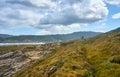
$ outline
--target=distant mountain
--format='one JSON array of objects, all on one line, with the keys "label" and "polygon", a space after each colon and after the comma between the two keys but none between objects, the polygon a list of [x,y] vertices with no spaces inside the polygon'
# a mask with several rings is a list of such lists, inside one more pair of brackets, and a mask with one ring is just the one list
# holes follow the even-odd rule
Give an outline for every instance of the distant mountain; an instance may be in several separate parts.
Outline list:
[{"label": "distant mountain", "polygon": [[15,43],[24,42],[24,43],[28,42],[26,43],[31,42],[49,42],[62,41],[71,40],[82,39],[92,37],[102,33],[98,32],[93,32],[87,31],[89,32],[76,32],[69,34],[63,34],[49,35],[28,35],[14,36],[2,39],[2,41],[0,41],[0,42],[5,43],[3,42],[11,43],[9,42]]},{"label": "distant mountain", "polygon": [[0,34],[0,38],[5,38],[12,37],[12,35],[4,34]]}]

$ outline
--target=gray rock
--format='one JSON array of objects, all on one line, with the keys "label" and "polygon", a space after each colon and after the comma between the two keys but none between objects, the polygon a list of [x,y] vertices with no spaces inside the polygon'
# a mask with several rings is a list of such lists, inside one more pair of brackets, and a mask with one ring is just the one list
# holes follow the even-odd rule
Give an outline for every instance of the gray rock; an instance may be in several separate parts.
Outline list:
[{"label": "gray rock", "polygon": [[4,65],[0,67],[1,68],[0,71],[0,77],[7,77],[3,75],[7,74],[5,73],[11,70],[10,65]]},{"label": "gray rock", "polygon": [[14,52],[9,52],[0,56],[0,59],[4,59],[9,58],[12,56],[13,56]]},{"label": "gray rock", "polygon": [[19,56],[15,58],[14,57],[14,62],[21,62],[25,60],[26,58],[26,56],[24,55],[20,55],[22,56]]},{"label": "gray rock", "polygon": [[50,75],[54,73],[56,70],[57,72],[58,67],[56,66],[51,67],[48,71],[48,77],[50,77]]},{"label": "gray rock", "polygon": [[6,65],[7,63],[7,65],[12,63],[12,59],[7,59],[3,60],[0,60],[0,65]]}]

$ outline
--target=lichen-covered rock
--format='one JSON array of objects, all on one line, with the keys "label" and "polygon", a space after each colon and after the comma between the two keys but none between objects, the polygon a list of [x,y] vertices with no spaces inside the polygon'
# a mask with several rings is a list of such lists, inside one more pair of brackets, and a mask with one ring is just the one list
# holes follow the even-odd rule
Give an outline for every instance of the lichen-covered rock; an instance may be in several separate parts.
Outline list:
[{"label": "lichen-covered rock", "polygon": [[48,77],[50,77],[50,75],[54,73],[56,70],[57,72],[58,67],[56,66],[51,67],[48,71]]},{"label": "lichen-covered rock", "polygon": [[25,60],[26,58],[26,56],[24,55],[22,55],[13,59],[15,60],[13,61],[17,62],[21,62]]},{"label": "lichen-covered rock", "polygon": [[10,65],[1,65],[0,68],[0,77],[5,77],[5,74],[8,74],[6,72],[10,71],[11,70]]},{"label": "lichen-covered rock", "polygon": [[14,52],[9,52],[0,56],[0,59],[4,59],[9,58],[12,56],[13,56]]}]

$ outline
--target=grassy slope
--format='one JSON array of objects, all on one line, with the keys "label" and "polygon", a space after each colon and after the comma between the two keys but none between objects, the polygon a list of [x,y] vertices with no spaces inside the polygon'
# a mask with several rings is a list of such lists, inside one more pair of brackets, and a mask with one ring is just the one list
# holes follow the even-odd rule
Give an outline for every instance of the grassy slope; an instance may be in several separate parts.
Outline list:
[{"label": "grassy slope", "polygon": [[[67,42],[62,44],[62,46],[56,49],[56,53],[55,51],[51,56],[44,60],[39,62],[15,74],[13,77],[95,77],[119,77],[120,73],[120,46],[120,31],[113,31],[115,32],[111,32],[104,34],[100,35],[96,37],[85,40],[82,41],[78,40]],[[59,67],[54,72],[50,73],[49,74],[49,69],[54,66],[55,66]]]}]

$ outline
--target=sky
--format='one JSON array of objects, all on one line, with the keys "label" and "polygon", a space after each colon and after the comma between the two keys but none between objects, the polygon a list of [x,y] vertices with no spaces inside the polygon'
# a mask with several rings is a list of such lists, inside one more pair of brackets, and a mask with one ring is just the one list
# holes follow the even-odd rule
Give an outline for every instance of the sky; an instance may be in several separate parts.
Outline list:
[{"label": "sky", "polygon": [[60,34],[64,34],[81,31],[89,31],[102,32],[106,32],[117,28],[120,27],[120,0],[0,0],[0,34],[20,35],[41,35]]}]

